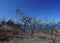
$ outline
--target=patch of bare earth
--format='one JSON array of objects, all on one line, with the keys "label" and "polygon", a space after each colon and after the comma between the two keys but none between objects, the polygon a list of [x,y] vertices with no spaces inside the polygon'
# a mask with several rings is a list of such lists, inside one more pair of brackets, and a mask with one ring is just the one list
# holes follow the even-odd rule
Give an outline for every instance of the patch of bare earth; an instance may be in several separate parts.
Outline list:
[{"label": "patch of bare earth", "polygon": [[[49,34],[46,34],[42,32],[38,32],[40,33],[34,33],[33,36],[35,37],[31,38],[24,39],[18,38],[14,38],[9,41],[7,41],[1,42],[0,40],[0,43],[60,43],[60,36],[57,35],[56,38],[55,42],[52,42],[55,40],[52,40],[52,38]],[[29,37],[30,37],[30,36],[29,35]],[[54,39],[54,36],[53,38]]]}]

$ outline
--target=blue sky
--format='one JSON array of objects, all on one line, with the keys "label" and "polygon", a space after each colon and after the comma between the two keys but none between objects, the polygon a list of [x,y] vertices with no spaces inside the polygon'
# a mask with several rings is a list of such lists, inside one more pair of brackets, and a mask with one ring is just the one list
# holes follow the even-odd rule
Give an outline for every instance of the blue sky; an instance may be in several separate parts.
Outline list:
[{"label": "blue sky", "polygon": [[37,18],[41,18],[48,17],[50,19],[56,19],[56,21],[60,21],[60,1],[58,0],[0,0],[0,18],[4,16],[6,16],[6,18],[15,18],[16,16],[16,10],[15,12],[17,6],[22,12],[23,12],[27,15],[36,17]]}]

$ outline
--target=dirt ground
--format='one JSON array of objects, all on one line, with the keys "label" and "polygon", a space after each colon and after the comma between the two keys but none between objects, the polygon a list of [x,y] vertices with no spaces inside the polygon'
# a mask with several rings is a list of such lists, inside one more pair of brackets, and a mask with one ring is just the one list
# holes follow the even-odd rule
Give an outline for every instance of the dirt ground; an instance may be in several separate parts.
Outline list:
[{"label": "dirt ground", "polygon": [[[33,34],[34,37],[33,38],[23,39],[18,38],[14,38],[9,41],[5,41],[1,42],[0,40],[0,43],[60,43],[60,32],[59,35],[56,36],[56,39],[57,40],[52,40],[52,37],[48,34],[42,33],[44,32],[40,32],[38,33]],[[53,34],[53,39],[55,38],[55,36]],[[29,37],[30,37],[30,36],[29,35]]]}]

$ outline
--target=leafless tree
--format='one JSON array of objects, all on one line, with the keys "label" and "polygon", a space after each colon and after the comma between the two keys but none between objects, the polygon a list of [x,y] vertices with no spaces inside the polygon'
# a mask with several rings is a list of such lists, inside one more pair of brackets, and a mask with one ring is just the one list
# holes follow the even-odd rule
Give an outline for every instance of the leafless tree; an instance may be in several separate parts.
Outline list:
[{"label": "leafless tree", "polygon": [[[52,31],[51,31],[51,35],[53,40],[52,41],[53,41],[53,43],[57,43],[57,39],[56,40],[58,33],[56,26],[58,26],[60,23],[57,22],[58,23],[52,26]],[[55,35],[53,36],[53,35]],[[54,37],[54,36],[56,36]]]},{"label": "leafless tree", "polygon": [[[43,30],[42,26],[43,28],[43,19],[41,18],[37,20],[37,25],[36,23],[38,30],[38,32],[42,31]],[[38,27],[39,27],[40,28],[38,28]]]},{"label": "leafless tree", "polygon": [[7,25],[12,26],[14,25],[14,20],[13,22],[10,18],[10,20],[8,20]]}]

